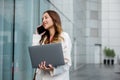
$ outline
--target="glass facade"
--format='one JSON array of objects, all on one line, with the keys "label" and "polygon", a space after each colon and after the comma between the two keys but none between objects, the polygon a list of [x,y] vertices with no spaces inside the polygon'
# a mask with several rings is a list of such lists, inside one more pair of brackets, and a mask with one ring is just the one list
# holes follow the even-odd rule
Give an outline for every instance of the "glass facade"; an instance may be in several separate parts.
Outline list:
[{"label": "glass facade", "polygon": [[28,46],[30,46],[32,42],[31,43],[33,31],[33,0],[28,0],[30,1],[24,0],[0,0],[0,80],[28,80],[32,79],[32,70],[33,72],[31,65],[28,52]]},{"label": "glass facade", "polygon": [[33,0],[28,0],[30,1],[24,0],[15,0],[15,22],[14,22],[15,24],[14,29],[15,27],[14,32],[15,30],[14,35],[14,40],[15,38],[14,43],[14,75],[13,73],[14,77],[14,80],[30,80],[32,77],[32,67],[29,65],[31,65],[28,51],[28,46],[30,46],[32,42],[32,36],[33,30],[32,32],[33,22]]},{"label": "glass facade", "polygon": [[13,9],[14,3],[13,5],[13,0],[9,0],[3,1],[5,0],[0,0],[0,80],[7,80],[12,79],[12,61],[13,55],[12,57],[13,51],[13,41],[12,43],[13,39],[12,37],[13,33],[13,16],[14,12]]}]

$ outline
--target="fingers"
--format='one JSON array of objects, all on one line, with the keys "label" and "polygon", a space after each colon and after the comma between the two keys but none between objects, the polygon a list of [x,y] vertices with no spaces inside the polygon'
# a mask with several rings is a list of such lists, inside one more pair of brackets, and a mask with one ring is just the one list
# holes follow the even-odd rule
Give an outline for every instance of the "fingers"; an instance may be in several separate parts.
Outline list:
[{"label": "fingers", "polygon": [[45,30],[42,34],[41,32],[41,35],[44,35],[46,31]]},{"label": "fingers", "polygon": [[44,24],[41,24],[37,26],[37,28],[42,26]]},{"label": "fingers", "polygon": [[43,61],[42,67],[44,68],[42,69],[47,69],[46,65],[46,61]]},{"label": "fingers", "polygon": [[46,61],[43,61],[43,67],[46,67]]},{"label": "fingers", "polygon": [[48,64],[49,68],[53,68],[53,67],[50,63],[49,66]]},{"label": "fingers", "polygon": [[52,70],[53,72],[53,67],[50,63],[47,68],[46,63],[46,61],[44,61],[39,64],[39,68],[45,71],[51,71]]},{"label": "fingers", "polygon": [[40,63],[39,66],[40,69],[46,69],[47,68],[46,65],[46,61],[44,61]]}]

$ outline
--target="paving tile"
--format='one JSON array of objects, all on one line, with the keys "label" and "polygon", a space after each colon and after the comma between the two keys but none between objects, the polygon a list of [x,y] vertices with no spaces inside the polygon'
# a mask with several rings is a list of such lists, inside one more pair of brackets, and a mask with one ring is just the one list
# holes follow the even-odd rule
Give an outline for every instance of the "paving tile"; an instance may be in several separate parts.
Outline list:
[{"label": "paving tile", "polygon": [[[119,75],[120,70],[118,66],[120,65],[113,65],[115,66],[109,65],[110,66],[106,65],[108,66],[103,65],[93,64],[88,64],[86,65],[84,66],[86,67],[83,67],[75,71],[71,72],[70,73],[70,80],[120,80],[120,73]],[[116,71],[117,69],[117,73]]]}]

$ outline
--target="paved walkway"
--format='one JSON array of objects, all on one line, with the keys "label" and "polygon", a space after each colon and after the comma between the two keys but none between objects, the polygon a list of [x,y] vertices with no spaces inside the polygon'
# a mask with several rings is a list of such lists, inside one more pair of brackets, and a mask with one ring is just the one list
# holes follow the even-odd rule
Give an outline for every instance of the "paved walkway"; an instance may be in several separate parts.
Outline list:
[{"label": "paved walkway", "polygon": [[109,66],[105,65],[107,66],[103,65],[88,64],[83,67],[73,72],[70,72],[70,80],[120,80],[120,66],[116,65],[112,66],[111,65]]}]

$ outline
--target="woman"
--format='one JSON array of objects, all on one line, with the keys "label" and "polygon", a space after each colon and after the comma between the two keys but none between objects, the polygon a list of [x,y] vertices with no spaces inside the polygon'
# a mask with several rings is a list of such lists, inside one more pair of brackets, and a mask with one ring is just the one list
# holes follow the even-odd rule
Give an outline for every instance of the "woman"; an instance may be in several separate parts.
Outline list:
[{"label": "woman", "polygon": [[[69,80],[69,69],[71,65],[71,41],[69,35],[65,32],[63,32],[61,24],[61,21],[59,16],[58,13],[52,10],[48,10],[44,12],[42,19],[42,24],[46,30],[41,34],[39,35],[38,33],[34,35],[33,40],[33,45],[37,45],[41,44],[42,45],[46,44],[55,43],[61,42],[62,43],[63,53],[64,57],[65,65],[57,66],[59,67],[54,67],[50,64],[49,63],[49,67],[46,67],[46,62],[44,61],[39,64],[39,68],[36,69],[34,79],[37,80]],[[37,39],[35,40],[34,38],[36,35]]]}]

